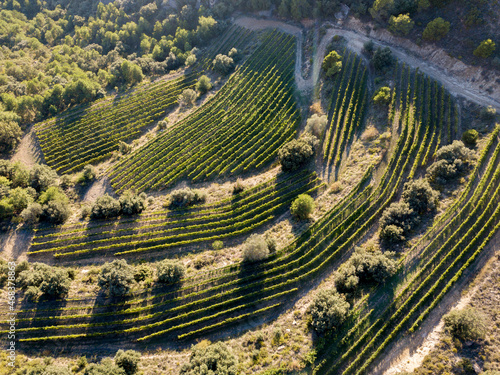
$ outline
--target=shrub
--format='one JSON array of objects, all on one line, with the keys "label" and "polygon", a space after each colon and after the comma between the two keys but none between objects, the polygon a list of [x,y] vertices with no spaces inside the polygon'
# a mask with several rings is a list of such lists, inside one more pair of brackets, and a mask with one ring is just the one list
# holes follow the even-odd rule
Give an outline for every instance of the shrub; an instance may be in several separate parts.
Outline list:
[{"label": "shrub", "polygon": [[59,297],[68,293],[71,283],[68,272],[66,270],[53,267],[51,271],[44,275],[44,280],[40,286],[40,290],[45,294],[52,297]]},{"label": "shrub", "polygon": [[131,152],[132,150],[132,145],[126,143],[122,141],[120,141],[119,144],[119,152],[123,155],[125,155]]},{"label": "shrub", "polygon": [[137,282],[143,281],[153,276],[153,271],[149,265],[147,264],[141,264],[135,268],[134,276],[134,280]]},{"label": "shrub", "polygon": [[202,341],[193,347],[191,356],[189,362],[183,365],[180,371],[180,375],[196,375],[200,374],[221,375],[236,375],[238,372],[237,368],[238,362],[236,357],[235,357],[224,343],[220,342],[212,344],[208,341]]},{"label": "shrub", "polygon": [[22,130],[16,122],[12,121],[8,121],[0,120],[0,153],[9,153],[16,149],[19,144],[21,140],[22,134]]},{"label": "shrub", "polygon": [[86,165],[83,170],[77,181],[78,183],[83,184],[87,184],[96,179],[96,171],[94,166],[90,165]]},{"label": "shrub", "polygon": [[9,219],[13,216],[14,212],[14,208],[9,199],[5,198],[0,200],[0,221],[8,220]]},{"label": "shrub", "polygon": [[228,57],[232,58],[235,62],[239,61],[240,60],[242,56],[241,55],[237,49],[233,47],[228,53]]},{"label": "shrub", "polygon": [[61,201],[65,203],[69,202],[68,198],[66,195],[59,187],[55,186],[51,186],[45,191],[41,193],[38,199],[39,203],[43,205],[44,204],[46,204],[51,201]]},{"label": "shrub", "polygon": [[495,119],[496,115],[496,109],[491,106],[486,106],[488,107],[483,107],[480,112],[480,118],[484,121],[492,121]]},{"label": "shrub", "polygon": [[350,293],[354,292],[358,289],[359,283],[359,278],[356,274],[356,270],[352,264],[348,263],[343,265],[342,265],[336,273],[334,277],[335,285],[338,291],[342,293]]},{"label": "shrub", "polygon": [[464,145],[463,142],[454,140],[452,144],[441,147],[436,154],[436,160],[428,169],[427,176],[430,180],[440,184],[445,184],[451,180],[457,178],[460,174],[466,170],[473,158],[473,152]]},{"label": "shrub", "polygon": [[276,252],[277,246],[276,240],[268,235],[264,237],[265,238],[268,249],[271,254]]},{"label": "shrub", "polygon": [[25,291],[24,294],[26,299],[31,302],[35,302],[38,298],[40,294],[40,290],[38,287],[32,286],[28,286]]},{"label": "shrub", "polygon": [[99,364],[95,363],[92,363],[86,367],[83,374],[86,375],[126,375],[125,370],[117,366],[113,362],[110,358],[103,358]]},{"label": "shrub", "polygon": [[185,274],[185,269],[182,263],[170,260],[164,260],[158,264],[157,270],[158,280],[161,283],[171,284],[179,282]]},{"label": "shrub", "polygon": [[382,48],[378,47],[374,53],[372,57],[371,61],[374,67],[378,71],[385,71],[389,68],[394,64],[395,60],[391,51],[388,47]]},{"label": "shrub", "polygon": [[370,40],[364,44],[363,47],[363,51],[370,56],[372,56],[375,50],[375,46],[373,40]]},{"label": "shrub", "polygon": [[12,183],[10,180],[3,176],[0,176],[0,198],[4,198],[4,197],[8,196],[9,190],[10,192],[10,187]]},{"label": "shrub", "polygon": [[205,194],[198,190],[188,188],[184,188],[175,191],[170,194],[170,207],[173,208],[185,207],[205,202],[206,198]]},{"label": "shrub", "polygon": [[244,191],[245,190],[245,186],[240,178],[239,177],[235,183],[234,182],[232,194],[235,195],[240,193]]},{"label": "shrub", "polygon": [[98,198],[92,207],[91,218],[96,219],[104,219],[111,218],[119,216],[121,210],[121,206],[118,200],[113,198],[107,194]]},{"label": "shrub", "polygon": [[278,158],[284,171],[291,171],[296,170],[309,161],[313,157],[315,149],[318,143],[318,139],[315,136],[306,134],[307,135],[297,140],[293,140],[284,145],[278,152]]},{"label": "shrub", "polygon": [[401,14],[397,16],[392,15],[389,20],[389,30],[395,34],[404,36],[408,35],[413,28],[416,23],[411,19],[409,14]]},{"label": "shrub", "polygon": [[410,231],[413,226],[418,220],[415,216],[415,213],[408,203],[403,201],[404,202],[399,202],[393,203],[384,211],[380,220],[380,226],[383,228],[390,225],[394,225],[400,227],[406,232]]},{"label": "shrub", "polygon": [[12,166],[12,177],[10,178],[12,182],[12,187],[28,187],[30,179],[30,174],[28,170],[24,165],[19,162],[15,162]]},{"label": "shrub", "polygon": [[464,133],[462,137],[462,141],[466,144],[473,146],[475,146],[477,142],[479,133],[474,129],[470,129],[465,132]]},{"label": "shrub", "polygon": [[444,316],[445,327],[449,330],[454,337],[464,340],[477,340],[485,337],[487,327],[485,317],[474,308],[473,307],[470,307],[459,310],[454,310]]},{"label": "shrub", "polygon": [[381,229],[380,235],[379,235],[382,242],[386,244],[395,244],[400,243],[405,241],[406,239],[404,232],[404,229],[398,226],[394,225],[387,225]]},{"label": "shrub", "polygon": [[321,138],[325,130],[327,123],[327,115],[322,115],[314,114],[307,120],[306,131],[307,132],[317,137],[317,138]]},{"label": "shrub", "polygon": [[195,90],[191,89],[185,89],[179,96],[178,101],[180,106],[186,107],[194,105],[197,98],[197,94]]},{"label": "shrub", "polygon": [[482,41],[478,47],[473,52],[474,56],[483,58],[487,58],[491,56],[495,50],[496,46],[494,42],[490,39],[489,39]]},{"label": "shrub", "polygon": [[33,188],[39,192],[45,190],[56,183],[57,173],[49,167],[45,165],[36,164],[30,172],[30,183]]},{"label": "shrub", "polygon": [[201,94],[205,94],[207,92],[213,87],[211,81],[209,77],[205,75],[202,75],[198,80],[196,84],[196,88]]},{"label": "shrub", "polygon": [[250,262],[261,261],[269,256],[269,249],[266,241],[264,237],[260,235],[256,234],[251,234],[247,239],[243,245],[243,257],[244,261]]},{"label": "shrub", "polygon": [[165,119],[158,122],[158,129],[161,130],[165,130],[168,126],[169,122],[168,118],[165,118]]},{"label": "shrub", "polygon": [[222,75],[227,75],[234,67],[235,66],[234,59],[228,56],[222,54],[218,54],[214,60],[213,63],[213,69],[217,72]]},{"label": "shrub", "polygon": [[191,54],[186,58],[185,63],[186,66],[191,66],[195,64],[197,60],[197,59],[196,55],[192,54]]},{"label": "shrub", "polygon": [[219,240],[217,240],[213,242],[212,245],[213,250],[221,250],[223,247],[223,242]]},{"label": "shrub", "polygon": [[335,51],[331,51],[324,59],[322,64],[322,68],[325,72],[326,77],[331,77],[341,71],[342,67],[342,56],[341,56]]},{"label": "shrub", "polygon": [[68,219],[71,214],[70,208],[69,208],[68,204],[63,201],[59,200],[50,201],[45,205],[43,205],[43,213],[41,217],[44,220],[57,224],[63,223]]},{"label": "shrub", "polygon": [[145,209],[146,203],[146,199],[147,197],[145,193],[142,193],[138,195],[131,192],[127,191],[119,198],[120,212],[124,215],[135,215],[141,213]]},{"label": "shrub", "polygon": [[443,38],[448,34],[450,27],[450,22],[446,21],[440,17],[439,17],[428,23],[426,27],[423,32],[423,38],[426,40],[437,41]]},{"label": "shrub", "polygon": [[378,105],[386,105],[390,103],[391,99],[391,89],[388,87],[380,87],[375,93],[375,94],[373,98],[374,103]]},{"label": "shrub", "polygon": [[306,194],[300,194],[292,203],[290,208],[292,215],[301,220],[309,218],[309,217],[314,210],[315,206],[314,199],[310,196]]},{"label": "shrub", "polygon": [[21,216],[26,223],[30,225],[37,224],[43,212],[42,206],[40,204],[36,203],[32,203],[25,209],[21,212]]},{"label": "shrub", "polygon": [[117,352],[114,358],[115,364],[119,367],[123,369],[127,375],[132,375],[138,372],[138,365],[141,356],[139,352],[131,350],[124,351],[120,349]]},{"label": "shrub", "polygon": [[348,316],[350,305],[346,300],[344,295],[340,294],[334,290],[321,290],[316,296],[309,308],[310,313],[312,317],[312,327],[319,333],[323,333],[337,328],[345,321]]},{"label": "shrub", "polygon": [[419,214],[423,214],[429,211],[435,210],[437,205],[439,196],[439,192],[433,190],[428,181],[424,179],[418,179],[405,183],[402,198],[406,203],[408,203],[411,209]]},{"label": "shrub", "polygon": [[121,259],[122,260],[115,260],[110,263],[105,263],[102,267],[98,279],[98,284],[101,288],[112,296],[123,296],[129,292],[134,282],[134,270],[132,266],[128,265],[125,260]]}]

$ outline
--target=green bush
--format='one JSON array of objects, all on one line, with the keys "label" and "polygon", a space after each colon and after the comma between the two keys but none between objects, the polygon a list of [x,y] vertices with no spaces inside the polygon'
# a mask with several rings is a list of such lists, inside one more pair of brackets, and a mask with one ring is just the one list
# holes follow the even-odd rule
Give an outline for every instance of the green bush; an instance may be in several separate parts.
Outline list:
[{"label": "green bush", "polygon": [[266,241],[264,237],[260,235],[256,234],[251,234],[247,239],[243,245],[243,260],[249,262],[253,262],[263,260],[269,256],[269,249]]},{"label": "green bush", "polygon": [[427,176],[429,180],[443,185],[460,176],[467,168],[471,163],[471,162],[474,157],[474,153],[464,145],[462,141],[458,141],[454,140],[452,144],[441,147],[436,154],[436,161],[427,169]]},{"label": "green bush", "polygon": [[372,64],[377,71],[383,72],[387,70],[392,66],[393,66],[395,62],[395,58],[393,56],[392,51],[388,47],[382,48],[378,47],[375,51],[371,59]]},{"label": "green bush", "polygon": [[36,164],[30,171],[30,182],[31,186],[39,192],[43,191],[47,189],[51,186],[55,185],[58,176],[56,172],[49,167],[45,165]]},{"label": "green bush", "polygon": [[158,264],[157,269],[158,281],[161,283],[171,284],[179,282],[183,278],[185,274],[185,269],[183,264],[179,262],[170,260],[164,260]]},{"label": "green bush", "polygon": [[22,216],[24,222],[30,225],[32,225],[38,223],[43,212],[42,206],[40,204],[36,203],[32,203],[25,209],[21,212],[21,218]]},{"label": "green bush", "polygon": [[334,290],[321,290],[316,296],[310,306],[309,309],[312,319],[311,325],[317,333],[324,333],[338,328],[346,319],[348,317],[350,305],[346,300],[344,295],[340,294]]},{"label": "green bush", "polygon": [[147,197],[145,193],[142,193],[138,195],[131,192],[127,190],[119,199],[120,209],[120,213],[124,215],[136,215],[140,213],[145,209],[146,205],[146,199]]},{"label": "green bush", "polygon": [[439,196],[439,192],[433,190],[428,181],[424,179],[418,179],[405,183],[403,192],[402,197],[403,201],[409,204],[410,208],[414,211],[419,214],[424,214],[430,211],[434,211],[437,206]]},{"label": "green bush", "polygon": [[97,199],[92,208],[91,215],[91,219],[102,219],[113,218],[119,216],[121,211],[121,206],[119,200],[112,198],[110,195],[106,194],[98,198]]},{"label": "green bush", "polygon": [[218,54],[214,60],[213,63],[213,69],[217,72],[222,75],[226,75],[234,68],[235,64],[234,59],[228,56],[222,54]]},{"label": "green bush", "polygon": [[126,260],[120,259],[122,260],[115,260],[110,263],[105,263],[102,267],[98,279],[98,284],[102,290],[108,293],[112,296],[123,296],[130,292],[131,288],[134,283],[134,268],[127,264]]},{"label": "green bush", "polygon": [[218,240],[217,240],[212,243],[212,249],[215,250],[221,250],[223,247],[224,246],[222,241]]},{"label": "green bush", "polygon": [[195,204],[199,204],[205,202],[206,198],[205,194],[198,190],[188,188],[184,188],[175,191],[170,194],[170,208],[178,208],[187,207]]},{"label": "green bush", "polygon": [[322,64],[322,68],[325,72],[326,77],[331,77],[341,71],[342,67],[342,56],[340,55],[335,51],[331,51],[324,59]]},{"label": "green bush", "polygon": [[205,75],[202,75],[198,80],[196,84],[196,88],[199,93],[204,94],[207,92],[212,89],[213,86],[209,77]]},{"label": "green bush", "polygon": [[373,99],[374,103],[378,105],[386,105],[390,103],[391,99],[391,89],[388,87],[380,87],[375,93]]},{"label": "green bush", "polygon": [[166,118],[165,119],[158,122],[158,129],[160,130],[164,130],[168,127],[169,121],[169,120],[170,119]]},{"label": "green bush", "polygon": [[477,340],[482,339],[485,337],[487,329],[486,318],[473,307],[469,307],[463,309],[450,311],[450,313],[444,316],[445,327],[447,328],[454,337],[464,340]]},{"label": "green bush", "polygon": [[153,271],[149,264],[142,264],[135,267],[134,276],[134,280],[137,282],[143,281],[152,277],[153,275]]},{"label": "green bush", "polygon": [[191,89],[185,89],[179,96],[178,101],[180,106],[187,107],[193,106],[194,105],[197,98],[197,94],[195,90]]},{"label": "green bush", "polygon": [[446,21],[440,17],[439,17],[428,23],[426,27],[423,32],[423,38],[426,40],[437,41],[443,38],[448,34],[450,27],[450,22]]},{"label": "green bush", "polygon": [[203,374],[218,375],[236,375],[238,372],[237,368],[238,362],[236,357],[231,352],[227,346],[223,343],[219,342],[212,344],[207,341],[202,341],[193,347],[189,362],[183,365],[180,371],[180,375],[199,375]]},{"label": "green bush", "polygon": [[67,294],[70,288],[71,282],[69,275],[67,270],[57,268],[53,267],[51,271],[44,276],[44,279],[40,286],[40,290],[46,295],[53,297],[58,297]]},{"label": "green bush", "polygon": [[61,224],[65,222],[71,215],[71,210],[66,202],[59,200],[54,201],[50,201],[45,205],[43,205],[43,213],[41,217],[44,220],[51,222],[55,224]]},{"label": "green bush", "polygon": [[312,159],[315,149],[319,142],[315,136],[306,133],[306,135],[297,140],[293,140],[284,145],[278,152],[278,158],[284,171],[292,171],[298,169]]},{"label": "green bush", "polygon": [[0,120],[0,153],[9,153],[15,150],[19,144],[21,140],[22,135],[22,131],[17,122]]},{"label": "green bush", "polygon": [[327,123],[328,120],[326,115],[322,115],[314,114],[307,120],[306,131],[307,132],[313,135],[319,139],[320,138],[321,138],[325,130]]},{"label": "green bush", "polygon": [[466,144],[473,146],[475,146],[477,142],[479,134],[478,134],[477,130],[473,129],[470,129],[465,132],[464,133],[462,137],[462,141]]},{"label": "green bush", "polygon": [[84,185],[90,183],[91,181],[95,180],[96,176],[96,172],[95,167],[89,164],[85,166],[82,172],[77,181],[79,183]]},{"label": "green bush", "polygon": [[234,195],[238,194],[244,191],[245,190],[245,186],[240,178],[239,177],[235,183],[234,182],[232,193]]},{"label": "green bush", "polygon": [[116,365],[124,370],[126,375],[132,375],[137,373],[138,369],[138,365],[141,356],[139,352],[132,350],[123,351],[121,349],[117,351],[114,360]]},{"label": "green bush", "polygon": [[18,273],[18,281],[22,288],[26,290],[31,297],[36,298],[36,297],[40,291],[44,294],[50,297],[60,297],[65,295],[68,293],[71,283],[68,271],[65,269],[57,267],[52,267],[42,263],[34,263],[30,266],[28,263],[28,268]]},{"label": "green bush", "polygon": [[482,41],[478,47],[473,52],[474,56],[483,58],[487,58],[491,56],[495,50],[496,46],[494,42],[490,39],[489,39]]},{"label": "green bush", "polygon": [[33,197],[29,194],[27,190],[20,187],[18,187],[9,191],[9,201],[13,208],[15,213],[19,213],[30,205],[33,201]]},{"label": "green bush", "polygon": [[411,18],[409,14],[401,14],[397,16],[391,16],[389,20],[389,30],[395,34],[404,36],[408,35],[413,28],[415,23]]},{"label": "green bush", "polygon": [[315,206],[314,199],[310,196],[306,194],[300,194],[292,203],[290,208],[292,215],[301,220],[308,219],[314,210]]},{"label": "green bush", "polygon": [[113,363],[113,361],[109,358],[103,358],[99,364],[96,363],[92,363],[86,367],[83,373],[85,375],[127,375],[124,369],[120,367]]}]

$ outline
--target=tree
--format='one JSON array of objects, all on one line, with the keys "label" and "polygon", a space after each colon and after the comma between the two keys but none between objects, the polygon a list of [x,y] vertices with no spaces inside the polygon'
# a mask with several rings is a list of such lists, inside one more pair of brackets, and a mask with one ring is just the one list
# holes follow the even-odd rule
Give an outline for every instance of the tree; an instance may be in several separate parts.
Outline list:
[{"label": "tree", "polygon": [[427,169],[427,176],[430,180],[439,184],[445,184],[451,180],[455,179],[462,173],[463,173],[470,164],[473,157],[473,152],[464,145],[462,141],[455,140],[452,144],[441,147],[436,153],[436,161]]},{"label": "tree", "polygon": [[23,218],[24,222],[30,225],[37,224],[43,212],[42,206],[38,203],[32,203],[26,208],[21,212],[21,217]]},{"label": "tree", "polygon": [[394,7],[394,0],[376,0],[373,2],[373,6],[369,10],[370,13],[373,18],[378,19],[382,17],[387,17],[390,13]]},{"label": "tree", "polygon": [[39,192],[45,190],[56,183],[57,173],[48,166],[46,165],[35,164],[35,166],[31,169],[30,174],[30,182],[31,186]]},{"label": "tree", "polygon": [[450,27],[450,22],[446,21],[440,17],[438,17],[432,21],[428,23],[428,24],[424,30],[423,34],[423,38],[427,40],[433,41],[437,41],[443,38],[448,34]]},{"label": "tree", "polygon": [[123,215],[135,215],[141,213],[145,209],[146,203],[146,199],[147,197],[145,193],[142,193],[138,195],[128,191],[121,196],[119,200],[120,206],[120,210]]},{"label": "tree", "polygon": [[451,332],[451,334],[457,338],[464,340],[476,340],[484,338],[486,333],[487,327],[485,317],[473,307],[470,307],[459,310],[454,310],[444,316],[445,327]]},{"label": "tree", "polygon": [[16,149],[20,142],[21,141],[22,131],[18,124],[13,121],[4,121],[0,120],[0,153],[9,153]]},{"label": "tree", "polygon": [[410,231],[413,226],[418,220],[416,219],[414,210],[410,206],[407,202],[403,201],[404,202],[399,202],[393,203],[384,211],[380,220],[380,226],[383,228],[389,225],[393,225],[397,226],[401,228],[406,232]]},{"label": "tree", "polygon": [[190,206],[196,204],[203,203],[206,199],[206,195],[199,190],[187,188],[183,188],[175,191],[170,194],[170,208],[178,208]]},{"label": "tree", "polygon": [[264,237],[257,234],[253,234],[248,237],[243,246],[243,258],[245,261],[252,262],[263,260],[269,256],[269,249],[266,241]]},{"label": "tree", "polygon": [[204,94],[209,91],[212,87],[212,85],[211,81],[209,77],[205,75],[202,75],[198,80],[196,86],[197,91],[198,91],[202,94]]},{"label": "tree", "polygon": [[13,208],[15,213],[19,213],[26,208],[33,202],[33,197],[29,194],[27,189],[25,189],[18,187],[9,191],[9,201]]},{"label": "tree", "polygon": [[68,219],[71,214],[71,212],[67,203],[61,200],[54,200],[49,202],[43,206],[43,210],[42,219],[43,219],[56,224],[62,224]]},{"label": "tree", "polygon": [[121,210],[121,206],[119,200],[112,198],[110,195],[106,194],[98,198],[97,199],[92,208],[91,214],[91,218],[96,219],[104,219],[111,218],[119,216]]},{"label": "tree", "polygon": [[490,39],[489,39],[482,41],[478,47],[473,52],[474,56],[483,58],[487,58],[491,56],[495,50],[496,46],[494,42]]},{"label": "tree", "polygon": [[389,87],[383,86],[385,87],[380,87],[375,93],[373,99],[374,103],[381,106],[389,104],[391,100],[391,90]]},{"label": "tree", "polygon": [[236,358],[225,344],[221,342],[217,342],[212,344],[208,341],[204,340],[193,347],[191,356],[189,362],[183,365],[180,371],[180,375],[197,375],[201,374],[220,375],[236,375],[238,372],[237,368],[238,362]]},{"label": "tree", "polygon": [[434,211],[437,205],[439,196],[439,192],[433,190],[428,181],[424,179],[418,179],[405,183],[403,192],[402,197],[403,201],[409,204],[410,208],[414,211],[419,214],[424,214],[430,211]]},{"label": "tree", "polygon": [[137,373],[138,369],[138,365],[141,356],[139,352],[133,350],[129,350],[125,351],[120,349],[117,352],[114,359],[116,365],[124,370],[126,375],[132,375]]},{"label": "tree", "polygon": [[335,75],[337,73],[341,71],[342,67],[342,56],[341,56],[335,51],[331,51],[324,59],[322,64],[322,68],[325,72],[326,77],[331,77]]},{"label": "tree", "polygon": [[310,160],[314,154],[316,146],[319,142],[317,138],[312,135],[305,134],[305,136],[297,140],[293,140],[284,145],[278,152],[278,158],[284,171],[291,171],[296,170]]},{"label": "tree", "polygon": [[67,294],[70,288],[71,282],[67,271],[63,269],[55,267],[52,267],[52,269],[44,275],[44,279],[40,286],[40,290],[45,294],[51,297],[60,297]]},{"label": "tree", "polygon": [[78,183],[85,185],[94,180],[95,180],[96,176],[96,172],[95,167],[89,164],[84,167],[84,168],[81,174],[78,179]]},{"label": "tree", "polygon": [[178,282],[184,277],[185,273],[185,269],[182,263],[170,260],[164,260],[157,265],[157,270],[158,282],[168,284],[173,284]]},{"label": "tree", "polygon": [[375,69],[379,71],[384,71],[391,67],[394,63],[395,60],[390,49],[388,47],[382,48],[378,47],[375,51],[372,57],[371,61]]},{"label": "tree", "polygon": [[477,142],[478,136],[479,135],[476,129],[468,129],[462,136],[462,141],[466,144],[473,146],[475,146]]},{"label": "tree", "polygon": [[310,133],[317,137],[318,139],[321,138],[325,130],[327,123],[327,117],[328,116],[324,115],[313,114],[307,121],[306,128],[306,132]]},{"label": "tree", "polygon": [[401,14],[397,16],[391,16],[389,22],[389,30],[395,34],[400,35],[406,36],[414,28],[415,22],[410,18],[409,14]]},{"label": "tree", "polygon": [[186,107],[194,105],[197,97],[196,91],[195,91],[191,89],[185,89],[179,96],[178,101],[180,106]]},{"label": "tree", "polygon": [[315,206],[314,199],[310,196],[306,194],[300,194],[292,203],[290,208],[292,215],[299,219],[303,220],[309,218],[314,210]]},{"label": "tree", "polygon": [[324,333],[338,328],[346,319],[348,317],[350,305],[346,300],[344,295],[340,294],[334,290],[321,290],[316,296],[309,308],[310,313],[312,317],[312,326],[318,334]]},{"label": "tree", "polygon": [[214,60],[213,63],[213,69],[217,72],[222,75],[227,75],[234,67],[235,66],[234,59],[228,56],[222,54],[218,54]]},{"label": "tree", "polygon": [[134,283],[134,271],[133,267],[127,264],[126,260],[120,259],[122,260],[116,260],[110,263],[105,263],[102,267],[98,279],[98,285],[112,296],[123,296],[130,292],[129,291]]}]

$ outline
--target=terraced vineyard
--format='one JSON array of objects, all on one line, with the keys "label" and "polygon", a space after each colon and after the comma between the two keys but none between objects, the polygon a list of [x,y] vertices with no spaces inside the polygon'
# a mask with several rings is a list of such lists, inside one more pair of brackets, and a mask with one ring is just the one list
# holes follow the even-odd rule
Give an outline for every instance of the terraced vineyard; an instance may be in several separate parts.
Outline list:
[{"label": "terraced vineyard", "polygon": [[328,113],[328,125],[323,139],[322,152],[327,176],[329,175],[332,168],[336,177],[341,163],[343,153],[348,149],[353,139],[355,133],[360,130],[363,124],[364,115],[368,104],[367,75],[367,69],[361,58],[354,53],[344,51],[343,66],[341,72],[336,76]]},{"label": "terraced vineyard", "polygon": [[233,47],[239,48],[243,45],[247,45],[253,35],[249,32],[237,27],[233,27],[220,37],[224,40],[218,45],[218,49],[207,51],[203,56],[205,63],[196,65],[191,72],[173,78],[161,79],[151,84],[146,84],[114,98],[104,98],[88,108],[79,106],[67,111],[60,116],[38,124],[34,127],[47,164],[60,173],[70,173],[81,170],[86,164],[97,164],[107,159],[117,150],[120,141],[128,141],[139,137],[150,126],[165,116],[172,109],[178,105],[178,98],[182,91],[195,86],[197,79],[208,66],[208,61],[212,61],[216,54],[223,50],[225,54]]},{"label": "terraced vineyard", "polygon": [[150,189],[160,189],[174,184],[182,178],[187,178],[193,182],[201,181],[209,178],[253,170],[275,160],[279,147],[294,136],[299,119],[299,113],[294,101],[294,67],[295,45],[295,37],[274,31],[265,34],[261,45],[253,54],[231,77],[221,90],[207,103],[167,132],[153,140],[114,167],[111,173],[111,182],[117,193],[131,188],[138,191]]},{"label": "terraced vineyard", "polygon": [[105,256],[167,256],[179,252],[179,248],[201,244],[206,244],[210,241],[223,240],[249,233],[270,222],[277,216],[288,209],[292,200],[298,195],[304,193],[312,194],[321,187],[315,173],[299,173],[285,176],[270,180],[233,197],[209,206],[204,205],[188,211],[162,211],[140,215],[136,218],[118,221],[99,222],[89,225],[69,225],[51,230],[40,230],[35,237],[28,253],[32,261],[50,254],[62,261],[74,261],[83,257],[102,260]]},{"label": "terraced vineyard", "polygon": [[[125,333],[141,342],[158,338],[165,339],[190,340],[223,331],[249,318],[256,319],[275,311],[281,311],[299,295],[299,288],[320,278],[339,265],[340,260],[352,251],[353,246],[377,221],[385,207],[393,200],[407,178],[422,162],[426,150],[433,149],[437,141],[427,134],[428,122],[450,109],[446,106],[434,113],[431,100],[423,100],[434,85],[427,78],[400,64],[394,73],[398,76],[398,85],[393,94],[390,120],[394,128],[400,128],[400,134],[385,173],[376,187],[371,185],[372,167],[367,171],[363,179],[349,195],[306,231],[294,242],[265,262],[252,265],[238,264],[185,279],[181,289],[174,291],[148,291],[132,296],[128,301],[110,304],[93,300],[75,300],[60,309],[45,309],[40,305],[36,312],[28,309],[19,313],[20,323],[17,331],[23,336],[22,341],[39,342],[77,339],[80,344],[94,342],[97,337],[105,337],[108,341]],[[402,328],[392,323],[397,317],[414,316],[401,314],[402,310],[397,313],[396,318],[382,319],[384,308],[365,313],[360,304],[361,320],[341,339],[333,341],[317,370],[326,372],[333,368],[349,371],[361,360],[370,364],[380,347],[371,350],[374,343],[386,344],[393,327]],[[430,261],[429,265],[436,265],[437,252],[422,252],[423,262]],[[460,253],[449,237],[438,240],[454,249],[445,260]],[[498,219],[498,214],[492,215],[489,209],[485,212],[485,224]],[[477,194],[477,199],[490,190],[470,189],[465,194]],[[490,181],[487,188],[496,189],[496,181],[484,175],[481,181]],[[386,311],[393,312],[395,307],[400,308],[401,296]],[[487,169],[493,171],[498,162],[495,155]],[[419,290],[429,284],[423,282],[410,284]],[[50,234],[35,241],[41,245],[45,241],[50,241]],[[447,282],[449,273],[439,273],[440,278]],[[430,268],[425,268],[421,276],[426,280]],[[454,257],[453,267],[459,267],[455,261],[463,258]],[[346,349],[344,356],[340,357],[337,352]],[[428,297],[424,299],[430,304],[435,300]],[[460,243],[465,244],[469,237],[465,236]],[[486,200],[480,208],[488,208]],[[377,335],[375,329],[382,329],[381,333]],[[434,133],[440,133],[436,126]],[[498,142],[495,137],[491,144]],[[477,169],[474,175],[480,175]]]}]

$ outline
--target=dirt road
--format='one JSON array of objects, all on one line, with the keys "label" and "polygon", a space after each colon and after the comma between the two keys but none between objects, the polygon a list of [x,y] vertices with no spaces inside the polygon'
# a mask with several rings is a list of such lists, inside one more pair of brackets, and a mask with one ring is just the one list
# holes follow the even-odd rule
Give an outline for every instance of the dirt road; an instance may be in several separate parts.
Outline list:
[{"label": "dirt road", "polygon": [[446,89],[454,96],[460,96],[480,105],[485,106],[490,105],[495,108],[500,112],[500,98],[490,96],[486,93],[481,92],[469,82],[455,75],[445,72],[441,67],[414,56],[406,50],[387,42],[367,36],[358,31],[334,27],[330,28],[321,40],[315,54],[314,58],[313,73],[310,79],[306,80],[303,79],[301,70],[302,64],[302,46],[303,42],[302,31],[300,28],[279,21],[255,19],[250,17],[243,17],[236,20],[235,23],[241,26],[254,30],[260,30],[268,28],[276,28],[288,33],[295,35],[297,38],[297,54],[295,70],[295,75],[297,86],[300,91],[311,91],[319,80],[321,68],[321,63],[327,47],[335,35],[339,35],[345,38],[348,42],[348,48],[360,54],[364,44],[370,40],[374,41],[375,45],[383,47],[390,47],[396,57],[400,60],[415,68],[419,68],[423,72],[433,78],[441,82]]}]

